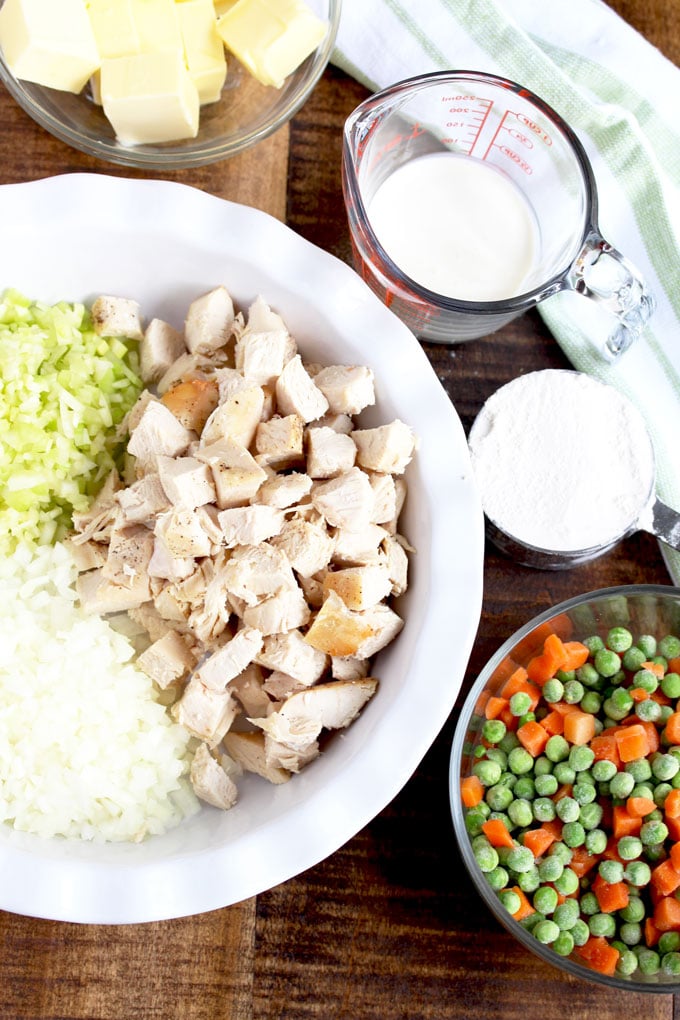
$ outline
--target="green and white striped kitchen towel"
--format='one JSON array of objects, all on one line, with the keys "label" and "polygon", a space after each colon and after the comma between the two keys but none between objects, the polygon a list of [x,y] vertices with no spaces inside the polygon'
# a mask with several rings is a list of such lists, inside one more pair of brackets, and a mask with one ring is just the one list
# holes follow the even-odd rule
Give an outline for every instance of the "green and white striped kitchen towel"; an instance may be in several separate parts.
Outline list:
[{"label": "green and white striped kitchen towel", "polygon": [[[389,0],[344,0],[333,62],[374,91],[416,74],[443,69],[474,70],[502,75],[526,86],[552,105],[576,131],[591,159],[598,185],[601,233],[636,265],[656,297],[657,309],[640,339],[613,364],[598,357],[586,335],[585,300],[572,294],[556,295],[539,308],[544,320],[574,366],[622,390],[644,414],[656,448],[658,497],[680,511],[680,121],[678,114],[680,71],[600,0]],[[674,583],[680,584],[680,554],[661,546]],[[616,437],[612,435],[612,457],[616,456]]]}]

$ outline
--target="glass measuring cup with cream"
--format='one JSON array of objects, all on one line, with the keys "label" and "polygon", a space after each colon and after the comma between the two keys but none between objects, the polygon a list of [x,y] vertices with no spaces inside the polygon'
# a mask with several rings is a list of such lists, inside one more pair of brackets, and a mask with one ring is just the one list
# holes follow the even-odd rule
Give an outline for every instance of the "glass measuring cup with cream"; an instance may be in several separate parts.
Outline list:
[{"label": "glass measuring cup with cream", "polygon": [[356,266],[371,287],[419,337],[449,344],[484,336],[561,290],[573,290],[597,302],[611,317],[601,352],[611,359],[627,348],[643,328],[655,304],[637,270],[602,235],[597,224],[597,193],[593,172],[583,147],[568,125],[538,97],[513,82],[491,75],[465,71],[433,73],[405,80],[365,100],[344,124],[343,185]]},{"label": "glass measuring cup with cream", "polygon": [[598,557],[634,531],[647,530],[675,549],[680,549],[680,514],[655,497],[655,458],[653,444],[641,412],[620,391],[581,372],[558,369],[548,369],[525,374],[500,387],[485,403],[470,429],[469,444],[472,466],[486,518],[488,535],[498,547],[525,565],[554,569],[570,567]]}]

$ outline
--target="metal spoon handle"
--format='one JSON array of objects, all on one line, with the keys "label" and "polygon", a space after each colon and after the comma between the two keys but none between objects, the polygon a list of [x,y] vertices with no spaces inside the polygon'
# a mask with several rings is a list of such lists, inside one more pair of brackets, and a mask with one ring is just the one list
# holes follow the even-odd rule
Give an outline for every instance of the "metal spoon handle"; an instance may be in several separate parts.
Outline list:
[{"label": "metal spoon handle", "polygon": [[680,550],[680,513],[669,507],[657,498],[640,524],[643,529],[651,533],[676,550]]}]

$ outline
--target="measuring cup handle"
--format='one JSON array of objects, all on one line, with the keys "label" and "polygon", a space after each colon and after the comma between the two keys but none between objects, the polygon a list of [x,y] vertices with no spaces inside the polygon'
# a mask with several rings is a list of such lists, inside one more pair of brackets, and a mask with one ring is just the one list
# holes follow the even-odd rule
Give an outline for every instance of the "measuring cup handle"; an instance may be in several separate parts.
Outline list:
[{"label": "measuring cup handle", "polygon": [[680,550],[680,513],[665,504],[656,497],[640,522],[641,527],[674,549]]},{"label": "measuring cup handle", "polygon": [[612,359],[624,352],[641,333],[655,308],[654,298],[637,270],[623,255],[601,236],[597,230],[593,230],[587,237],[579,254],[572,265],[567,283],[573,290],[603,305],[615,316],[615,324],[606,341],[605,354]]}]

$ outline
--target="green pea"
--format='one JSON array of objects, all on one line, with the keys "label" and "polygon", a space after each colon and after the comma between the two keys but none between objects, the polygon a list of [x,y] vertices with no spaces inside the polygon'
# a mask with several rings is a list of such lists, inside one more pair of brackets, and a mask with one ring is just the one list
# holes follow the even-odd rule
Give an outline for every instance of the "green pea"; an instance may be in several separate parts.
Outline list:
[{"label": "green pea", "polygon": [[619,937],[626,945],[631,946],[637,945],[641,942],[642,936],[642,930],[641,925],[637,922],[626,922],[619,927]]},{"label": "green pea", "polygon": [[633,677],[632,686],[643,690],[651,694],[655,692],[658,686],[658,679],[654,673],[650,670],[643,668],[635,673]]},{"label": "green pea", "polygon": [[519,746],[520,742],[515,732],[508,730],[500,742],[499,747],[507,754],[515,747]]},{"label": "green pea", "polygon": [[552,821],[556,815],[554,802],[548,797],[537,797],[532,803],[532,808],[535,819],[540,822]]},{"label": "green pea", "polygon": [[546,742],[545,753],[546,757],[551,761],[556,763],[565,760],[569,756],[570,746],[563,736],[555,734]]},{"label": "green pea", "polygon": [[591,689],[599,686],[602,678],[592,663],[587,662],[576,670],[576,678],[586,687]]},{"label": "green pea", "polygon": [[531,771],[533,767],[533,759],[530,753],[522,746],[517,746],[510,751],[508,755],[508,766],[511,771],[517,775],[525,774]]},{"label": "green pea", "polygon": [[587,851],[592,854],[597,855],[603,853],[607,845],[607,836],[605,832],[598,828],[594,828],[586,832],[585,846]]},{"label": "green pea", "polygon": [[554,880],[554,885],[558,892],[564,896],[572,896],[578,890],[580,883],[577,874],[570,868],[565,866],[560,876]]},{"label": "green pea", "polygon": [[587,647],[592,655],[605,648],[605,644],[603,640],[599,635],[593,634],[583,639],[582,643]]},{"label": "green pea", "polygon": [[496,762],[487,760],[483,760],[475,763],[472,768],[472,772],[476,775],[484,786],[489,787],[494,786],[498,781],[502,772],[501,766]]},{"label": "green pea", "polygon": [[668,835],[668,828],[664,822],[655,820],[653,821],[647,821],[642,824],[640,832],[640,840],[644,846],[653,846],[658,844],[662,844]]},{"label": "green pea", "polygon": [[493,811],[501,812],[505,811],[512,802],[514,797],[512,789],[499,783],[487,789],[485,795],[485,799],[487,803]]},{"label": "green pea", "polygon": [[602,759],[594,762],[591,771],[594,778],[597,782],[606,782],[611,780],[617,773],[617,768],[615,763],[606,759]]},{"label": "green pea", "polygon": [[519,886],[525,893],[530,894],[534,892],[541,884],[541,880],[536,865],[534,865],[526,871],[521,873],[516,876],[516,881]]},{"label": "green pea", "polygon": [[465,822],[466,830],[471,837],[482,833],[482,827],[488,816],[479,810],[472,810],[472,809],[466,813]]},{"label": "green pea", "polygon": [[487,749],[486,758],[490,761],[498,763],[503,770],[507,769],[507,754],[499,747],[492,747]]},{"label": "green pea", "polygon": [[568,763],[575,772],[582,772],[588,770],[594,761],[595,755],[594,751],[590,747],[583,745],[574,745],[569,752]]},{"label": "green pea", "polygon": [[497,891],[502,890],[507,884],[509,880],[509,872],[503,867],[499,865],[487,873],[486,874],[486,879],[491,888]]},{"label": "green pea", "polygon": [[680,952],[666,952],[661,958],[661,969],[664,974],[675,977],[680,975]]},{"label": "green pea", "polygon": [[589,891],[581,895],[580,904],[581,913],[586,916],[590,916],[600,912],[600,907],[596,896],[593,892]]},{"label": "green pea", "polygon": [[521,905],[521,901],[519,895],[513,890],[507,889],[500,892],[499,899],[506,910],[511,914],[515,914],[519,909]]},{"label": "green pea", "polygon": [[659,972],[661,965],[661,961],[659,955],[656,951],[649,949],[644,949],[638,955],[638,966],[643,975],[650,976],[654,975]]},{"label": "green pea", "polygon": [[627,628],[621,626],[617,626],[610,629],[606,638],[606,645],[613,651],[617,653],[623,653],[631,647],[633,643],[633,636]]},{"label": "green pea", "polygon": [[560,930],[557,924],[551,920],[547,919],[539,922],[533,929],[533,935],[540,943],[548,945],[555,942],[560,934]]},{"label": "green pea", "polygon": [[514,795],[517,798],[527,800],[532,800],[534,797],[536,792],[533,780],[527,775],[522,775],[517,778],[513,789]]},{"label": "green pea", "polygon": [[635,714],[642,722],[651,722],[655,723],[661,718],[662,708],[657,702],[650,698],[648,698],[635,704]]},{"label": "green pea", "polygon": [[564,701],[569,704],[578,704],[584,696],[585,690],[584,686],[579,680],[576,679],[572,680],[568,680],[564,685]]},{"label": "green pea", "polygon": [[559,784],[557,779],[553,774],[549,773],[536,776],[534,783],[535,792],[541,797],[549,797],[557,791]]},{"label": "green pea", "polygon": [[532,852],[528,847],[518,846],[512,849],[508,855],[507,864],[510,870],[520,873],[527,871],[534,866],[534,856]]},{"label": "green pea", "polygon": [[613,722],[617,722],[625,718],[628,714],[632,705],[632,699],[631,702],[631,706],[625,707],[620,707],[609,697],[604,699],[602,707],[604,714]]},{"label": "green pea", "polygon": [[603,807],[599,804],[595,802],[583,805],[580,809],[578,821],[586,831],[597,828],[601,823],[603,815]]},{"label": "green pea", "polygon": [[554,882],[561,876],[564,870],[564,864],[555,856],[546,856],[538,865],[538,872],[542,882]]},{"label": "green pea", "polygon": [[612,937],[616,931],[616,923],[611,914],[599,912],[590,916],[588,924],[591,934],[596,937]]},{"label": "green pea", "polygon": [[564,686],[560,680],[555,677],[547,680],[542,689],[542,694],[545,701],[550,704],[553,704],[561,701],[564,694]]},{"label": "green pea", "polygon": [[651,870],[646,862],[637,860],[628,863],[624,869],[624,877],[625,881],[632,885],[640,888],[646,886],[649,882],[651,878]]},{"label": "green pea", "polygon": [[643,849],[643,845],[639,837],[628,835],[620,838],[617,843],[617,851],[622,860],[629,861],[637,859],[642,853]]},{"label": "green pea", "polygon": [[586,691],[581,699],[580,706],[582,710],[590,714],[595,715],[599,712],[602,703],[602,699],[598,693],[594,691]]},{"label": "green pea", "polygon": [[598,866],[598,872],[604,881],[610,884],[621,882],[623,879],[624,866],[621,862],[613,859],[605,859],[600,862]]},{"label": "green pea", "polygon": [[531,804],[527,799],[518,798],[512,801],[507,810],[509,817],[514,824],[520,827],[527,827],[533,822],[533,814]]},{"label": "green pea", "polygon": [[627,713],[633,708],[634,701],[627,689],[620,687],[618,687],[613,690],[608,700],[618,709]]},{"label": "green pea", "polygon": [[680,699],[680,675],[674,672],[669,672],[661,679],[661,690],[666,696],[674,700]]},{"label": "green pea", "polygon": [[482,734],[485,740],[492,744],[498,744],[502,739],[506,732],[506,725],[501,719],[489,719],[484,724],[482,730]]},{"label": "green pea", "polygon": [[623,922],[634,923],[638,923],[643,921],[645,917],[646,909],[644,901],[640,897],[630,894],[628,904],[618,912],[619,916]]},{"label": "green pea", "polygon": [[629,761],[625,766],[625,772],[632,776],[636,784],[642,783],[651,778],[652,772],[650,763],[644,758]]},{"label": "green pea", "polygon": [[676,952],[680,950],[680,933],[676,931],[668,931],[662,933],[659,938],[658,945],[658,949],[660,953],[664,954],[672,952]]},{"label": "green pea", "polygon": [[639,637],[636,643],[637,647],[644,653],[646,660],[651,660],[657,652],[657,641],[653,635],[646,634]]},{"label": "green pea", "polygon": [[558,895],[555,889],[548,885],[543,885],[538,888],[534,894],[533,901],[533,905],[535,909],[546,915],[552,914],[558,904]]},{"label": "green pea", "polygon": [[556,811],[558,818],[564,822],[575,822],[579,818],[580,810],[580,804],[572,797],[566,796],[559,799],[556,805]]},{"label": "green pea", "polygon": [[622,665],[629,671],[634,672],[640,669],[644,661],[646,661],[646,657],[643,651],[634,645],[623,654]]},{"label": "green pea", "polygon": [[588,804],[595,800],[597,796],[597,791],[594,785],[586,782],[579,782],[572,788],[572,797],[581,805]]},{"label": "green pea", "polygon": [[572,848],[580,846],[585,842],[585,830],[581,822],[575,821],[564,823],[562,834],[562,838],[565,843]]},{"label": "green pea", "polygon": [[555,764],[553,773],[559,784],[564,785],[571,785],[575,780],[576,774],[573,768],[569,765],[568,760],[562,760]]},{"label": "green pea", "polygon": [[666,852],[664,844],[655,844],[644,848],[644,855],[647,860],[653,863],[656,863],[666,858]]},{"label": "green pea", "polygon": [[540,776],[551,774],[553,769],[553,763],[548,758],[541,754],[534,762],[534,780]]},{"label": "green pea", "polygon": [[573,950],[575,945],[573,935],[568,930],[560,930],[559,934],[552,943],[551,947],[554,952],[563,957],[568,957]]},{"label": "green pea", "polygon": [[494,870],[498,865],[499,861],[498,854],[494,847],[489,844],[478,848],[474,853],[475,859],[481,871],[486,873]]},{"label": "green pea", "polygon": [[620,953],[616,966],[616,972],[626,977],[634,974],[638,967],[638,963],[637,956],[630,950],[626,948],[619,951]]},{"label": "green pea", "polygon": [[587,942],[590,936],[590,932],[587,924],[583,918],[579,918],[570,931],[573,939],[575,946],[582,946]]},{"label": "green pea", "polygon": [[531,709],[531,699],[530,695],[523,691],[519,691],[510,696],[509,703],[510,712],[515,716],[522,716]]},{"label": "green pea", "polygon": [[571,680],[576,679],[576,672],[574,669],[570,670],[566,670],[560,669],[555,674],[556,678],[560,680],[563,684]]},{"label": "green pea", "polygon": [[674,755],[667,753],[663,753],[655,756],[651,764],[651,771],[656,779],[663,781],[667,781],[673,778],[680,770],[680,760]]},{"label": "green pea", "polygon": [[614,650],[603,648],[595,652],[594,663],[596,669],[600,675],[607,678],[611,677],[621,669],[621,658]]},{"label": "green pea", "polygon": [[680,637],[673,635],[667,635],[660,640],[658,644],[658,652],[667,659],[673,659],[680,656]]}]

